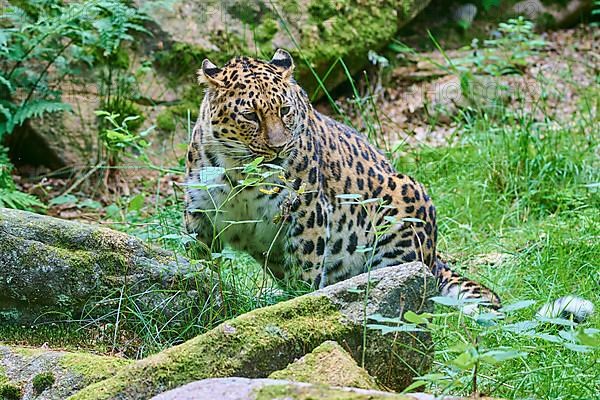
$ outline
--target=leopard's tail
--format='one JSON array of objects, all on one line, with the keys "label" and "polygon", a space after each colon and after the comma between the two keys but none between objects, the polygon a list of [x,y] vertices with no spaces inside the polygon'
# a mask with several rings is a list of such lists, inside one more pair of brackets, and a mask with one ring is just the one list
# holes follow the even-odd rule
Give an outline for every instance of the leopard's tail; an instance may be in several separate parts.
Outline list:
[{"label": "leopard's tail", "polygon": [[539,317],[552,318],[558,318],[558,317],[570,319],[571,318],[576,322],[582,322],[590,317],[594,312],[594,307],[593,303],[580,297],[571,295],[567,295],[556,300],[545,304],[538,310],[537,315]]},{"label": "leopard's tail", "polygon": [[478,304],[497,310],[501,307],[501,301],[498,295],[488,288],[477,282],[468,279],[451,270],[448,264],[436,258],[432,271],[437,280],[439,290],[441,295],[447,297],[455,299],[476,299],[481,300],[480,302],[468,304],[463,307],[463,313],[471,313],[475,311]]}]

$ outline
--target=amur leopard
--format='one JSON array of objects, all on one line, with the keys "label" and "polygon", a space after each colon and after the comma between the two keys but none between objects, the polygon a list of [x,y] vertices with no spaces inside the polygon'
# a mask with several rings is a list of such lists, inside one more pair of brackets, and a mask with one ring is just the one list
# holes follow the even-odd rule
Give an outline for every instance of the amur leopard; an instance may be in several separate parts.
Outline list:
[{"label": "amur leopard", "polygon": [[[435,208],[423,185],[410,177],[396,172],[388,160],[356,130],[316,111],[304,91],[293,79],[294,61],[288,52],[278,49],[270,62],[239,56],[220,68],[205,59],[199,72],[199,82],[207,87],[187,153],[186,205],[185,220],[187,231],[196,234],[198,240],[209,245],[226,244],[247,252],[270,269],[277,278],[300,278],[318,288],[361,274],[369,268],[381,268],[419,260],[429,267],[436,278],[441,294],[445,296],[480,299],[493,308],[500,307],[500,298],[489,289],[457,274],[436,257],[437,229]],[[241,167],[259,157],[266,163],[279,166],[282,172],[266,178],[275,190],[261,190],[251,186],[240,189],[238,182],[245,178]]]}]

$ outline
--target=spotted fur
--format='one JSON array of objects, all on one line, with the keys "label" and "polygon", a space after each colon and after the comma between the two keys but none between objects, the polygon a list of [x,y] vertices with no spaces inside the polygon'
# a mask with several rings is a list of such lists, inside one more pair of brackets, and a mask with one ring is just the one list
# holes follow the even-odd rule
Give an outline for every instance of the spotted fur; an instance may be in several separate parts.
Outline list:
[{"label": "spotted fur", "polygon": [[[455,273],[436,257],[437,229],[435,207],[421,183],[406,175],[397,173],[382,153],[375,148],[356,130],[315,111],[301,87],[293,80],[293,60],[287,52],[279,49],[270,62],[244,57],[233,59],[221,69],[205,59],[198,77],[207,88],[189,146],[188,159],[185,221],[188,232],[196,233],[199,240],[213,246],[223,243],[248,252],[280,278],[299,277],[319,288],[362,273],[369,268],[380,268],[413,261],[423,261],[437,278],[442,294],[453,297],[480,298],[497,308],[501,301],[492,291]],[[242,177],[238,167],[260,156],[268,163],[280,165],[285,173],[280,177],[272,176],[269,181],[285,189],[272,193],[250,188],[242,191],[232,198],[231,190]],[[358,204],[358,200],[346,195],[360,195],[360,200],[379,199]],[[209,191],[198,187],[199,182],[206,183],[212,183]],[[228,226],[228,221],[259,221]],[[212,167],[227,168],[226,172],[215,174]],[[205,212],[223,204],[218,213]]]}]

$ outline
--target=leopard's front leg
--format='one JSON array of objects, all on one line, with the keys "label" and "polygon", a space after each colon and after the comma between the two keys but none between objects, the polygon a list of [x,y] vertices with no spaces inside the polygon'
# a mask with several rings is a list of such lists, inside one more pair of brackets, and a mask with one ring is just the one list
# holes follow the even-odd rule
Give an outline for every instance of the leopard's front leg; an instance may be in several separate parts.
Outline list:
[{"label": "leopard's front leg", "polygon": [[326,259],[327,255],[327,243],[329,239],[329,229],[330,219],[327,202],[324,196],[316,196],[309,194],[302,196],[300,209],[290,219],[290,227],[286,243],[287,275],[299,278],[312,285],[315,289],[324,287],[327,283]]},{"label": "leopard's front leg", "polygon": [[188,193],[186,196],[184,216],[184,222],[187,233],[195,235],[195,239],[194,246],[189,248],[193,251],[192,257],[200,259],[210,258],[212,253],[220,252],[222,248],[221,240],[215,239],[215,227],[214,223],[204,210],[198,210],[191,199],[192,194]]}]

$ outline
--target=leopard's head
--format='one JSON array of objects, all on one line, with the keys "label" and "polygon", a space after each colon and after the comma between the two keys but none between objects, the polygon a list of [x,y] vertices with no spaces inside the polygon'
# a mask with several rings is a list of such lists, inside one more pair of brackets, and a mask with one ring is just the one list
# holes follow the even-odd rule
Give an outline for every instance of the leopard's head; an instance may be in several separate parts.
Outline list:
[{"label": "leopard's head", "polygon": [[301,133],[306,129],[307,121],[311,106],[304,91],[293,79],[294,62],[290,54],[280,48],[269,62],[246,57],[235,58],[220,68],[208,60],[204,60],[198,74],[200,83],[207,86],[200,117],[204,126],[210,133],[207,140],[221,147],[230,159],[238,160],[240,164],[262,156],[266,162],[281,163],[289,157]]}]

